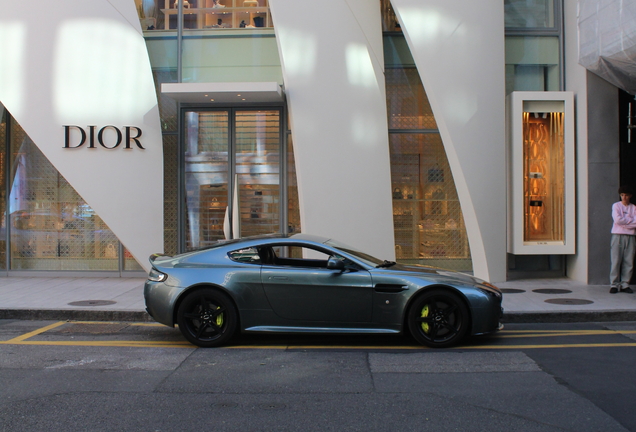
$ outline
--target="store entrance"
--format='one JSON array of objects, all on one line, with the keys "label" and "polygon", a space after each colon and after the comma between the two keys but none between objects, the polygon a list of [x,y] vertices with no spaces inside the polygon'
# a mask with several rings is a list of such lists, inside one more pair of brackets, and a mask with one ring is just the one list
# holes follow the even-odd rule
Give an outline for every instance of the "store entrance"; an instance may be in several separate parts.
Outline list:
[{"label": "store entrance", "polygon": [[184,137],[182,149],[185,176],[183,186],[185,207],[183,212],[185,221],[184,250],[192,250],[205,247],[220,239],[241,237],[278,232],[282,232],[281,207],[281,173],[282,147],[281,109],[242,109],[231,108],[214,110],[188,109],[183,110]]}]

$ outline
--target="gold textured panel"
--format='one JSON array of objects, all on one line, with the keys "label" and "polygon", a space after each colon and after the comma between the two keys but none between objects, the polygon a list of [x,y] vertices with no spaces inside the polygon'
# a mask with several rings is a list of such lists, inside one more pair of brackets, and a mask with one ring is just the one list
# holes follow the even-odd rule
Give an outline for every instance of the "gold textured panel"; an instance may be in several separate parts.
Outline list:
[{"label": "gold textured panel", "polygon": [[97,214],[92,210],[41,152],[16,122],[12,120],[10,149],[11,165],[10,225],[11,251],[11,270],[119,270],[119,241]]},{"label": "gold textured panel", "polygon": [[396,256],[398,260],[405,262],[428,264],[451,269],[470,270],[470,252],[462,213],[453,179],[439,134],[431,133],[390,134],[392,191],[393,197],[393,210]]},{"label": "gold textured panel", "polygon": [[387,68],[385,72],[387,95],[387,105],[388,111],[389,129],[408,129],[412,130],[421,129],[438,129],[427,97],[421,82],[416,68]]}]

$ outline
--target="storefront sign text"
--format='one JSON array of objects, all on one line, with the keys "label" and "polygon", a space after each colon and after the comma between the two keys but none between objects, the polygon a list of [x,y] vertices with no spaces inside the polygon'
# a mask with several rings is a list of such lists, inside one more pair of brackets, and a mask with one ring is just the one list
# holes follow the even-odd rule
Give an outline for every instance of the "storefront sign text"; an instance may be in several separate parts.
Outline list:
[{"label": "storefront sign text", "polygon": [[132,126],[127,126],[123,127],[124,131],[117,127],[112,125],[105,126],[98,130],[96,126],[87,126],[88,132],[82,127],[71,125],[65,125],[65,139],[64,148],[77,148],[81,147],[88,142],[88,148],[97,148],[96,143],[102,147],[108,149],[114,149],[119,147],[123,143],[125,149],[133,149],[132,142],[140,149],[146,149],[141,145],[140,138],[143,132],[140,128]]}]

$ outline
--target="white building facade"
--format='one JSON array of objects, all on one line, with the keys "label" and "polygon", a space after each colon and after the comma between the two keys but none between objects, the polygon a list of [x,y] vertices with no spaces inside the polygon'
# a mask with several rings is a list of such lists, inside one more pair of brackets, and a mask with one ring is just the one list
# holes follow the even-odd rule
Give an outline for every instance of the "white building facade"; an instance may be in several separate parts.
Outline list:
[{"label": "white building facade", "polygon": [[147,257],[154,252],[173,254],[204,247],[220,239],[281,232],[302,232],[335,238],[380,258],[467,271],[494,283],[518,277],[567,277],[586,283],[603,283],[609,264],[610,207],[619,185],[632,180],[620,166],[631,162],[620,114],[630,102],[630,86],[602,75],[588,55],[586,67],[579,64],[579,25],[588,34],[596,2],[557,1],[327,0],[157,0],[69,0],[16,7],[15,2],[0,0],[1,205],[0,266],[5,275],[42,274],[130,275],[149,270]]}]

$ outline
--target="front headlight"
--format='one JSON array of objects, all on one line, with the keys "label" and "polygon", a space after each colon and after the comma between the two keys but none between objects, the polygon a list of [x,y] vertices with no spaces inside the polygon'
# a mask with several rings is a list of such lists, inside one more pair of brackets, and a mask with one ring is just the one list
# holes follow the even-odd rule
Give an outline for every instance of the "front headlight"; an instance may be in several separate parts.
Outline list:
[{"label": "front headlight", "polygon": [[488,295],[493,296],[497,298],[501,298],[503,296],[502,295],[499,289],[493,285],[489,283],[485,282],[482,282],[478,288],[479,290],[487,294]]},{"label": "front headlight", "polygon": [[161,272],[154,268],[152,268],[149,273],[148,278],[148,280],[158,282],[162,282],[167,279],[167,274]]}]

